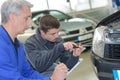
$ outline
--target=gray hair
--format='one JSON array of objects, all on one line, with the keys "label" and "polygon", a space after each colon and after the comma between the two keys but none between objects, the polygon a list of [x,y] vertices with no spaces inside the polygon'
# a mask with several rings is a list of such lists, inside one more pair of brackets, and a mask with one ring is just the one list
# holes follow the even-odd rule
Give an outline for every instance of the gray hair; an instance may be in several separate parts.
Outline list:
[{"label": "gray hair", "polygon": [[15,15],[19,15],[19,11],[21,10],[23,6],[28,6],[29,8],[33,7],[33,5],[27,1],[25,0],[7,0],[2,4],[1,9],[1,21],[2,23],[6,23],[8,21],[9,15],[10,13],[14,13]]}]

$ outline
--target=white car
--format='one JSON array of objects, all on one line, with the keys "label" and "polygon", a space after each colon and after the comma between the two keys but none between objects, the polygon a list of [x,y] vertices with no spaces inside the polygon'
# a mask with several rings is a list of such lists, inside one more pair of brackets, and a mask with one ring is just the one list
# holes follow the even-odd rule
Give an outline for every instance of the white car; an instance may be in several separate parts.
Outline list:
[{"label": "white car", "polygon": [[89,19],[83,18],[75,18],[71,16],[69,16],[69,15],[57,10],[42,10],[44,11],[33,12],[32,15],[33,25],[35,25],[30,28],[31,29],[26,30],[25,34],[21,35],[18,36],[18,40],[19,39],[23,42],[31,35],[35,33],[35,30],[38,25],[39,18],[45,15],[45,14],[49,14],[57,18],[60,22],[60,30],[59,34],[64,40],[65,41],[72,41],[78,43],[79,43],[79,42],[85,46],[91,46],[93,37],[93,34],[96,24],[95,22]]}]

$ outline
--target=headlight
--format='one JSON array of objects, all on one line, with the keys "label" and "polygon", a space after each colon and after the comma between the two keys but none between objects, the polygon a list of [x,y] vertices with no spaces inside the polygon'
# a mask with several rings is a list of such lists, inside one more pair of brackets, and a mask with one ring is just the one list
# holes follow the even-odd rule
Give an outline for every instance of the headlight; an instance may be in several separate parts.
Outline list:
[{"label": "headlight", "polygon": [[66,32],[64,31],[59,31],[59,36],[65,36],[66,34]]},{"label": "headlight", "polygon": [[104,56],[104,47],[105,43],[104,45],[105,39],[104,31],[108,28],[106,26],[102,26],[97,28],[96,27],[94,34],[93,43],[93,47],[92,48],[94,53],[103,58]]}]

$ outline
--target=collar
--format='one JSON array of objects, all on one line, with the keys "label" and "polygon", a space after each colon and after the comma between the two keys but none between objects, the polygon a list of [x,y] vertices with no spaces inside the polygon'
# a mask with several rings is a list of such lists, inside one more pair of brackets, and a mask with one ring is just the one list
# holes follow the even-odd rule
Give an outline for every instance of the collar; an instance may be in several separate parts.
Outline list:
[{"label": "collar", "polygon": [[14,41],[14,43],[12,40],[10,36],[6,30],[1,24],[0,27],[2,29],[0,29],[2,33],[3,34],[4,34],[5,39],[8,39],[6,40],[8,43],[12,43],[14,46],[19,47],[18,39],[16,37]]},{"label": "collar", "polygon": [[37,28],[36,31],[36,37],[38,40],[39,41],[43,44],[45,45],[48,41],[47,40],[42,38],[41,35],[39,28]]}]

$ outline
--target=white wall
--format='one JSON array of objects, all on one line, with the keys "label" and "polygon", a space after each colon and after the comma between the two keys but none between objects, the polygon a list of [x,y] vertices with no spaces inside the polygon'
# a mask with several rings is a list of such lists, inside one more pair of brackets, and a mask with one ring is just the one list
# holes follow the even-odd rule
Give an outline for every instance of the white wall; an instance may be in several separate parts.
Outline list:
[{"label": "white wall", "polygon": [[[70,0],[71,3],[67,2],[67,0],[32,0],[26,0],[28,1],[32,4],[34,5],[32,9],[30,10],[35,11],[47,9],[57,9],[66,13],[74,11],[72,12],[75,12],[84,10],[88,10],[92,8],[97,8],[95,7],[99,8],[98,7],[109,5],[108,4],[107,2],[112,0]],[[0,7],[1,9],[1,4],[6,0],[0,0]],[[48,6],[47,2],[48,1],[49,5]],[[1,20],[1,16],[0,14],[0,18]]]}]

